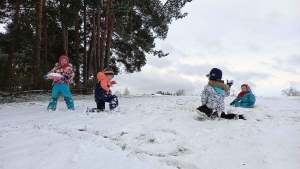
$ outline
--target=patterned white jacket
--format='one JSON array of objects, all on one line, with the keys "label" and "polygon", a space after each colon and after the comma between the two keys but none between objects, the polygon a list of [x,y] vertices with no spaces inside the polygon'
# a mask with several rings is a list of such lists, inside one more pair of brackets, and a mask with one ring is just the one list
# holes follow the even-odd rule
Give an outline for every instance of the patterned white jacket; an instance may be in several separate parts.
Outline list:
[{"label": "patterned white jacket", "polygon": [[229,86],[223,83],[223,81],[212,81],[212,80],[207,83],[209,84],[205,86],[203,91],[201,95],[201,99],[202,105],[206,105],[206,106],[214,111],[225,111],[225,103],[224,101],[225,97],[229,96],[230,94],[230,90]]}]

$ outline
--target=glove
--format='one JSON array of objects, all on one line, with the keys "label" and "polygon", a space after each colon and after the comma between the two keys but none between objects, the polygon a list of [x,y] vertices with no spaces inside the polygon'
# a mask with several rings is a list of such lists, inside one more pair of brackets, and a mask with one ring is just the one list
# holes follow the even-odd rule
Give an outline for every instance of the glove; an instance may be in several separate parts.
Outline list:
[{"label": "glove", "polygon": [[65,76],[61,78],[61,81],[64,81],[70,78],[67,76]]},{"label": "glove", "polygon": [[116,81],[111,81],[111,85],[117,84]]},{"label": "glove", "polygon": [[227,79],[227,84],[229,87],[230,89],[231,87],[232,86],[234,81],[233,80],[229,80],[229,82]]},{"label": "glove", "polygon": [[230,105],[231,106],[233,106],[235,102],[231,102]]},{"label": "glove", "polygon": [[48,79],[47,75],[45,75],[43,76],[46,81]]}]

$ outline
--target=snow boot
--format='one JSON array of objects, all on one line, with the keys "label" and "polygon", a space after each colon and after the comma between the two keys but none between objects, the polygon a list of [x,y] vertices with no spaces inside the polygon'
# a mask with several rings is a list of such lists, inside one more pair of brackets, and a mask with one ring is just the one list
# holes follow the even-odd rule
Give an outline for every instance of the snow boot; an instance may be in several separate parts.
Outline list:
[{"label": "snow boot", "polygon": [[247,119],[243,116],[245,115],[231,114],[225,114],[223,111],[221,114],[221,118],[230,119],[236,119],[234,120],[241,119],[245,120]]},{"label": "snow boot", "polygon": [[213,119],[219,118],[218,112],[216,110],[215,112],[211,114],[210,118]]},{"label": "snow boot", "polygon": [[246,119],[244,115],[238,115],[239,119],[247,120]]},{"label": "snow boot", "polygon": [[50,99],[50,101],[47,108],[48,112],[50,110],[55,111],[56,109],[57,103],[57,99]]},{"label": "snow boot", "polygon": [[203,114],[204,113],[207,117],[211,117],[212,113],[213,113],[212,109],[209,108],[205,105],[198,107],[196,110],[199,115]]},{"label": "snow boot", "polygon": [[93,108],[86,111],[89,112],[94,112],[99,113],[105,111],[102,109]]},{"label": "snow boot", "polygon": [[113,95],[113,97],[111,101],[110,100],[109,105],[110,111],[114,110],[117,106],[118,108],[118,101],[117,96]]}]

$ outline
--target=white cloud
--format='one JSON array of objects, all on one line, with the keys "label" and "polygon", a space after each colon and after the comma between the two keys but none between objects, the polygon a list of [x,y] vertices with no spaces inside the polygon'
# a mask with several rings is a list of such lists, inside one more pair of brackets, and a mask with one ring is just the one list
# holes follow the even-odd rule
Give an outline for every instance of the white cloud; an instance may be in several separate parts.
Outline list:
[{"label": "white cloud", "polygon": [[[185,6],[183,11],[190,13],[187,17],[181,20],[174,21],[170,27],[168,37],[164,41],[156,40],[157,48],[170,53],[166,58],[159,59],[152,56],[147,56],[147,65],[142,70],[142,72],[135,75],[120,75],[120,83],[124,83],[129,85],[127,81],[132,81],[131,76],[141,80],[142,84],[136,83],[130,84],[136,92],[161,90],[168,89],[189,88],[189,93],[200,94],[207,81],[205,76],[213,67],[217,67],[223,70],[223,79],[231,79],[235,80],[233,89],[240,92],[240,85],[244,83],[248,83],[257,95],[280,95],[282,90],[300,82],[300,69],[298,68],[300,63],[300,51],[299,47],[300,41],[299,23],[300,13],[297,7],[300,6],[300,2],[296,0],[279,1],[267,0],[237,0],[223,1],[213,0],[209,1],[199,0],[195,0]],[[162,83],[151,82],[158,80]]]},{"label": "white cloud", "polygon": [[170,92],[173,93],[177,91],[179,89],[184,89],[188,94],[192,94],[195,92],[196,88],[195,83],[188,79],[184,78],[180,75],[178,73],[175,69],[175,71],[167,68],[159,69],[148,65],[143,68],[141,72],[127,75],[126,74],[122,74],[117,76],[115,76],[116,81],[118,82],[120,86],[112,89],[113,90],[122,90],[122,93],[125,87],[128,87],[132,94],[149,94],[154,93],[158,91]]}]

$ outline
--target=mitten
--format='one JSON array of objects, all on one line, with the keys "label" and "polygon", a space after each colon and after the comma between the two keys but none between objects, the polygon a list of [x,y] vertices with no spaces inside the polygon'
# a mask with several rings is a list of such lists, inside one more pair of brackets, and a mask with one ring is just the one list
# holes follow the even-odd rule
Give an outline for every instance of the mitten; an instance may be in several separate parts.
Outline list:
[{"label": "mitten", "polygon": [[117,84],[116,81],[111,81],[111,83],[112,85]]},{"label": "mitten", "polygon": [[229,82],[227,79],[227,84],[229,87],[230,89],[231,87],[232,86],[234,81],[233,80],[229,80]]},{"label": "mitten", "polygon": [[69,77],[67,76],[65,76],[61,78],[61,81],[64,81],[69,79]]},{"label": "mitten", "polygon": [[43,76],[46,81],[48,79],[47,75],[45,75]]}]

